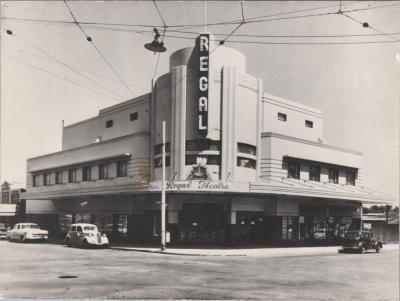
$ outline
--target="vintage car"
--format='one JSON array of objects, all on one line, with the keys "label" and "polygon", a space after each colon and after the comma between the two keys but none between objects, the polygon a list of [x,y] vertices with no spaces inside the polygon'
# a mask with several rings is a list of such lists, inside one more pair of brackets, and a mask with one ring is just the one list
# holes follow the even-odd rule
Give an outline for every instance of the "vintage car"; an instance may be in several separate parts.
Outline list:
[{"label": "vintage car", "polygon": [[0,240],[2,239],[6,239],[7,228],[6,224],[2,223],[0,223]]},{"label": "vintage car", "polygon": [[368,231],[357,231],[353,230],[347,232],[344,237],[341,249],[339,249],[339,252],[354,251],[361,252],[359,253],[364,253],[368,250],[375,250],[378,254],[382,248],[382,242],[378,241],[379,240],[374,239],[372,233]]},{"label": "vintage car", "polygon": [[14,240],[22,242],[31,241],[44,241],[48,239],[48,232],[49,231],[40,229],[38,225],[34,223],[18,223],[13,226],[13,228],[7,231],[6,236],[7,240],[11,241]]},{"label": "vintage car", "polygon": [[69,230],[65,238],[65,243],[69,246],[77,246],[81,247],[86,248],[93,246],[109,247],[109,241],[106,235],[99,232],[97,226],[92,224],[84,223],[77,223],[71,225]]}]

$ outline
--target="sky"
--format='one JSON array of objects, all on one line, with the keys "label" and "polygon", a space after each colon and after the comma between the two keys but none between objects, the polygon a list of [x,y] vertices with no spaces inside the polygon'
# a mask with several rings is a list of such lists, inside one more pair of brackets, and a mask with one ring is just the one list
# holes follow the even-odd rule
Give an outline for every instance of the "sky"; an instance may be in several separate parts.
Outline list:
[{"label": "sky", "polygon": [[[364,154],[364,186],[387,193],[399,200],[399,130],[400,72],[400,3],[396,1],[343,1],[340,8],[346,14],[333,14],[339,10],[340,1],[242,1],[243,15],[246,21],[263,20],[263,22],[244,23],[229,37],[238,24],[211,25],[215,23],[242,19],[242,9],[239,1],[156,1],[157,6],[167,26],[164,40],[167,51],[158,57],[142,46],[152,41],[152,27],[156,26],[162,33],[163,23],[154,3],[149,1],[67,1],[77,21],[97,24],[81,24],[82,28],[93,41],[89,43],[77,24],[44,21],[74,21],[63,1],[2,1],[1,6],[1,133],[0,182],[9,181],[13,187],[25,187],[26,159],[61,150],[62,119],[66,125],[97,115],[100,109],[149,92],[152,78],[168,72],[170,55],[176,50],[193,45],[196,34],[205,30],[211,32],[218,39],[226,39],[225,46],[239,50],[247,57],[247,73],[263,79],[264,91],[288,99],[320,109],[324,112],[324,139],[328,144],[360,151]],[[178,25],[199,25],[191,28],[173,27]],[[6,29],[12,30],[13,35],[4,34]],[[368,22],[369,28],[359,23]]]}]

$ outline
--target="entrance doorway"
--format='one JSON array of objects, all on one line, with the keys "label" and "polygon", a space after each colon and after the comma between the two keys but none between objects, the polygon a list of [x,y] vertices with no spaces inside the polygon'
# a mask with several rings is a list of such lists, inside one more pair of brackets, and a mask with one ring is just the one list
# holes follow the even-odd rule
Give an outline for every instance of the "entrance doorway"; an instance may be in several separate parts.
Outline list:
[{"label": "entrance doorway", "polygon": [[209,203],[205,204],[183,204],[182,210],[180,213],[180,219],[179,241],[186,243],[223,243],[225,240],[227,220],[226,210],[225,212],[222,204],[216,204]]},{"label": "entrance doorway", "polygon": [[265,242],[267,237],[265,229],[266,222],[266,218],[263,212],[246,212],[240,211],[242,212],[237,212],[237,226],[238,224],[237,231],[238,229],[237,235],[237,239],[239,243],[244,243],[255,244]]}]

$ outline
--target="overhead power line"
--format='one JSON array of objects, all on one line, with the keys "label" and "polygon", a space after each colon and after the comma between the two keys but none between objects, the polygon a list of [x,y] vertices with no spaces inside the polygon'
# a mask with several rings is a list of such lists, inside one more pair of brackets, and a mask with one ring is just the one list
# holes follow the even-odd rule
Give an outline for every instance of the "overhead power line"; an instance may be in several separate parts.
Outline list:
[{"label": "overhead power line", "polygon": [[380,34],[384,35],[390,38],[395,41],[400,42],[400,39],[399,39],[395,37],[390,34],[385,33],[378,29],[372,26],[367,22],[362,22],[356,19],[355,18],[344,13],[341,14],[354,22],[358,23],[364,27],[367,28],[369,28],[379,33]]},{"label": "overhead power line", "polygon": [[[256,17],[246,18],[247,21],[251,21],[259,19],[263,19],[272,17],[285,15],[318,10],[328,8],[337,7],[337,4],[333,5],[329,5],[306,9],[291,11],[280,13],[261,16]],[[45,23],[49,24],[53,23],[57,24],[72,25],[77,24],[73,21],[57,20],[48,20],[29,18],[3,17],[0,19],[7,20],[34,22]],[[90,22],[76,21],[81,25],[95,25],[114,26],[135,27],[152,28],[157,27],[160,25],[148,24],[137,24],[117,23],[95,22]],[[350,10],[343,10],[344,13],[349,12],[362,11],[374,9],[390,7],[399,6],[400,3],[395,3],[393,4],[385,5],[363,8],[354,9]],[[168,25],[169,31],[173,28],[178,29],[179,27],[182,31],[186,27],[188,29],[198,27],[204,27],[204,24],[179,24],[175,25]],[[207,26],[230,25],[239,24],[242,20],[237,19],[233,20],[221,22],[209,23],[208,22]],[[365,1],[356,1],[352,2],[346,3],[346,5],[351,5]]]},{"label": "overhead power line", "polygon": [[18,35],[16,35],[14,31],[9,30],[2,28],[5,32],[9,31],[11,36],[29,46],[48,57],[52,61],[69,69],[79,75],[83,77],[89,81],[93,83],[99,87],[106,90],[111,93],[120,98],[124,98],[122,96],[105,86],[96,81],[89,77],[70,65],[67,64],[63,62],[49,53],[40,48],[32,43],[26,40]]},{"label": "overhead power line", "polygon": [[22,60],[9,55],[4,53],[0,54],[3,55],[14,60],[19,62],[30,67],[41,71],[52,76],[66,81],[81,87],[89,90],[96,93],[107,97],[108,98],[113,98],[117,100],[119,100],[119,99],[92,88],[70,79],[59,75],[50,71],[40,67],[33,64],[31,64]]},{"label": "overhead power line", "polygon": [[[70,67],[81,71],[92,75],[106,79],[117,83],[122,84],[119,80],[112,77],[101,74],[91,71],[82,68],[64,63]],[[25,54],[44,60],[54,63],[56,63],[54,60],[46,56],[44,56],[38,55],[28,51],[13,47],[8,46],[6,47],[11,48],[20,53]],[[141,89],[147,91],[148,89],[149,88],[144,88],[138,85],[128,82],[126,82],[130,85]]]},{"label": "overhead power line", "polygon": [[[369,34],[338,34],[316,35],[272,35],[250,34],[235,34],[235,37],[262,38],[337,38],[358,37],[381,36],[386,34],[376,33],[371,33]],[[136,33],[146,35],[153,35],[152,30],[139,30],[124,28],[103,27],[99,26],[94,26],[88,25],[84,27],[97,30],[112,31],[132,33]],[[186,39],[193,39],[192,35],[193,36],[197,36],[199,32],[191,31],[180,31],[168,29],[168,33],[179,33],[188,35],[192,36],[184,36],[170,35],[166,34],[167,37],[172,37]],[[229,35],[229,33],[212,33],[213,36],[225,36]],[[400,32],[386,33],[399,36]]]},{"label": "overhead power line", "polygon": [[71,15],[74,20],[74,23],[78,26],[81,31],[85,36],[88,42],[92,43],[91,44],[98,53],[103,59],[105,62],[114,73],[124,85],[134,96],[135,94],[129,87],[116,70],[109,61],[103,54],[93,41],[91,37],[86,34],[86,33],[80,25],[79,23],[75,17],[66,0],[64,0],[64,2],[68,9]]}]

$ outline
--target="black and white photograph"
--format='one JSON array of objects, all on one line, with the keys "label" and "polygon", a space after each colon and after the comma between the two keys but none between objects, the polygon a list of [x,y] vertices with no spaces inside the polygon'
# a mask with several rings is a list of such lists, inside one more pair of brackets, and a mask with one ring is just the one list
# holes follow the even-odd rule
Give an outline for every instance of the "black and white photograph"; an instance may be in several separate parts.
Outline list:
[{"label": "black and white photograph", "polygon": [[64,0],[34,1],[5,0],[0,2],[0,186],[0,299],[63,300],[265,300],[394,301],[399,299],[400,13],[400,1],[163,1],[159,0],[127,1]]}]

